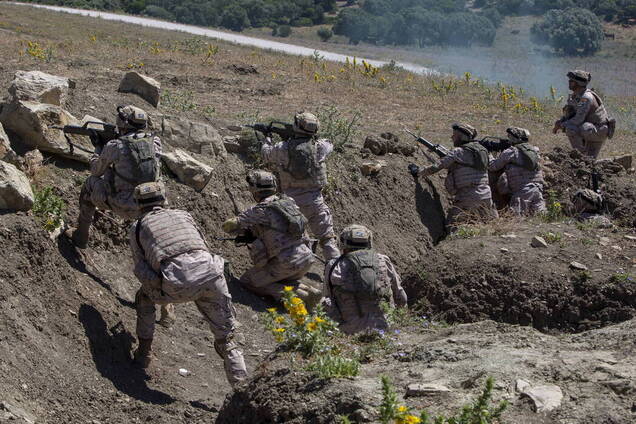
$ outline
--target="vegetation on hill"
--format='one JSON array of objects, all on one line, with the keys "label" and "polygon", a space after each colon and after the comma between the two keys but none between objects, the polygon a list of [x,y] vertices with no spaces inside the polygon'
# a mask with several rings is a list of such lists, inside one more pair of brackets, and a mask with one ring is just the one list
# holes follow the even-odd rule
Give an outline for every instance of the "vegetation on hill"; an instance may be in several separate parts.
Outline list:
[{"label": "vegetation on hill", "polygon": [[562,52],[568,55],[590,55],[600,50],[603,37],[603,29],[599,19],[589,10],[577,8],[572,8],[563,10],[551,10],[546,13],[542,22],[534,24],[531,31],[533,41],[540,44],[546,44],[552,47],[557,51]]},{"label": "vegetation on hill", "polygon": [[551,10],[563,10],[573,8],[583,8],[589,10],[598,16],[608,21],[613,21],[626,22],[630,19],[636,19],[636,0],[475,0],[474,7],[495,8],[501,15],[514,15],[543,14]]}]

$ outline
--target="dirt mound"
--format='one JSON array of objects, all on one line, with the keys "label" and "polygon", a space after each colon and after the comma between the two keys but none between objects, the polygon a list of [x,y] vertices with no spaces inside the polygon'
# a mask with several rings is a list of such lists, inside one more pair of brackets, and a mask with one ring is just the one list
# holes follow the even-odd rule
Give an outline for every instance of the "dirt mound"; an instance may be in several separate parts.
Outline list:
[{"label": "dirt mound", "polygon": [[[615,248],[600,245],[598,240],[573,228],[566,228],[567,236],[559,225],[538,224],[530,228],[515,228],[515,238],[503,238],[495,236],[480,236],[470,239],[452,239],[441,243],[418,268],[408,273],[404,283],[411,303],[426,313],[449,323],[477,321],[487,319],[514,324],[529,325],[544,331],[578,332],[624,321],[636,316],[636,286],[626,270],[631,268],[631,257],[621,252],[634,252],[633,245],[608,232],[608,244],[617,243]],[[542,234],[542,230],[564,238],[542,250],[530,247],[530,240],[534,234]],[[574,271],[569,264],[574,261],[585,263],[588,271]]]},{"label": "dirt mound", "polygon": [[600,187],[607,204],[608,211],[618,225],[636,227],[636,187],[634,175],[628,175],[625,169],[622,165],[608,160],[598,161],[582,156],[579,151],[556,148],[546,155],[551,162],[547,166],[549,170],[546,174],[547,189],[555,191],[558,198],[567,203],[576,190],[589,187],[592,173],[597,172],[600,178]]}]

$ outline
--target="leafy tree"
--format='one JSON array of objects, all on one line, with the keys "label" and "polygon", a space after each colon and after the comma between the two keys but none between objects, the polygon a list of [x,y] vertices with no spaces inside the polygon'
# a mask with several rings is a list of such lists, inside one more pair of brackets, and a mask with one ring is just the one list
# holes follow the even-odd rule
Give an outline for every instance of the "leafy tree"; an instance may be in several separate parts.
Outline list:
[{"label": "leafy tree", "polygon": [[223,27],[236,31],[241,31],[245,28],[250,26],[250,22],[246,11],[241,6],[234,4],[236,5],[231,5],[225,8],[221,16],[220,23]]},{"label": "leafy tree", "polygon": [[536,43],[549,45],[557,51],[564,53],[566,55],[591,55],[600,49],[603,36],[603,31],[601,23],[598,17],[588,10],[580,8],[571,8],[564,10],[550,10],[544,16],[542,22],[534,24],[531,30],[532,40]]},{"label": "leafy tree", "polygon": [[333,35],[333,33],[331,29],[324,27],[322,27],[317,30],[317,34],[323,42],[327,42]]},{"label": "leafy tree", "polygon": [[174,15],[169,12],[163,8],[158,6],[149,5],[143,10],[142,14],[152,17],[164,20],[171,21],[175,19]]},{"label": "leafy tree", "polygon": [[280,37],[288,37],[290,36],[292,32],[292,28],[288,25],[282,25],[278,27],[277,35]]}]

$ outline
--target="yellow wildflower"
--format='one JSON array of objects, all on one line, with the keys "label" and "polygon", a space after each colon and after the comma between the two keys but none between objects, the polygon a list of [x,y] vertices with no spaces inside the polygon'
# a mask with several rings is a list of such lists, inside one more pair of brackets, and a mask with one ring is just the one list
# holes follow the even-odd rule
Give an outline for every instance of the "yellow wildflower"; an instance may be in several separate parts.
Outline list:
[{"label": "yellow wildflower", "polygon": [[307,330],[311,332],[316,330],[317,326],[317,324],[315,322],[311,322],[307,324]]},{"label": "yellow wildflower", "polygon": [[267,308],[267,312],[274,313],[277,311],[277,308]]},{"label": "yellow wildflower", "polygon": [[289,292],[293,291],[294,287],[292,286],[284,286],[284,290],[285,292]]},{"label": "yellow wildflower", "polygon": [[408,408],[405,406],[403,405],[398,407],[398,412],[401,413],[408,412]]},{"label": "yellow wildflower", "polygon": [[278,333],[282,333],[286,331],[285,328],[276,328],[273,331]]},{"label": "yellow wildflower", "polygon": [[405,418],[399,419],[399,423],[402,424],[417,424],[421,423],[421,419],[419,417],[412,415],[407,415],[403,417]]},{"label": "yellow wildflower", "polygon": [[291,304],[294,305],[300,305],[304,302],[299,298],[297,297],[293,297],[291,300]]},{"label": "yellow wildflower", "polygon": [[306,309],[304,305],[301,304],[296,307],[294,311],[294,315],[300,316],[303,317],[307,315],[308,315],[307,309]]},{"label": "yellow wildflower", "polygon": [[275,322],[281,324],[285,322],[285,321],[284,317],[280,316],[279,316],[275,318]]},{"label": "yellow wildflower", "polygon": [[326,321],[320,317],[316,316],[318,317],[314,317],[316,318],[314,319],[316,323],[323,323]]}]

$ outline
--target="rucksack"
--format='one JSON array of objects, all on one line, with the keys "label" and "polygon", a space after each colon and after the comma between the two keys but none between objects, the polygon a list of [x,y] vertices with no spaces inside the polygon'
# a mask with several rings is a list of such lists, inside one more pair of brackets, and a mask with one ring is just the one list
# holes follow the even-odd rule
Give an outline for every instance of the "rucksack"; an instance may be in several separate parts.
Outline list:
[{"label": "rucksack", "polygon": [[152,135],[146,133],[146,137],[137,138],[133,135],[131,136],[120,137],[123,147],[124,157],[119,159],[126,162],[126,168],[133,174],[129,176],[125,176],[118,172],[114,165],[112,168],[115,174],[119,177],[131,184],[136,185],[148,182],[153,182],[159,180],[159,166],[156,160],[155,152],[155,148]]},{"label": "rucksack", "polygon": [[312,138],[303,138],[301,139],[290,140],[288,143],[288,152],[289,158],[288,165],[286,170],[294,179],[303,180],[311,178],[316,178],[320,171],[320,165],[317,161],[317,150],[315,140]]},{"label": "rucksack", "polygon": [[477,142],[471,142],[461,146],[462,148],[469,151],[472,155],[472,163],[465,165],[481,171],[486,171],[488,168],[489,161],[487,149]]},{"label": "rucksack", "polygon": [[274,228],[275,230],[286,233],[295,238],[300,238],[303,234],[307,220],[301,212],[293,199],[285,195],[280,195],[277,199],[267,204],[266,207],[272,209],[282,217],[286,223],[286,228]]},{"label": "rucksack", "polygon": [[539,157],[536,151],[527,143],[521,143],[514,146],[518,149],[521,159],[521,163],[518,165],[527,170],[532,171],[537,171],[539,164]]}]

